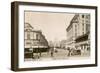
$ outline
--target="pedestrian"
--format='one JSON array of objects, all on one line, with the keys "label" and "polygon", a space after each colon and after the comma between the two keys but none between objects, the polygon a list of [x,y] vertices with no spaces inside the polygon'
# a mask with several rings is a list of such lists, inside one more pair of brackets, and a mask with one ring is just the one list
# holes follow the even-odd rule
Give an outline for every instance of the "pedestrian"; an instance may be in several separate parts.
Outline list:
[{"label": "pedestrian", "polygon": [[71,56],[71,48],[68,48],[68,56]]},{"label": "pedestrian", "polygon": [[55,56],[54,55],[54,48],[51,48],[51,57]]}]

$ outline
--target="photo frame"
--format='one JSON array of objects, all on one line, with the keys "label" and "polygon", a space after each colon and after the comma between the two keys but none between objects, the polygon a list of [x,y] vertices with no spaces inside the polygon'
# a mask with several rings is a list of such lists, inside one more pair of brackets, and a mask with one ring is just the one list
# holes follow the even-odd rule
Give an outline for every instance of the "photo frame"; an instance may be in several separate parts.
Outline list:
[{"label": "photo frame", "polygon": [[89,67],[97,66],[97,7],[95,6],[74,5],[62,4],[45,3],[25,2],[20,2],[16,1],[11,3],[11,70],[16,71],[38,70],[52,69],[69,68]]}]

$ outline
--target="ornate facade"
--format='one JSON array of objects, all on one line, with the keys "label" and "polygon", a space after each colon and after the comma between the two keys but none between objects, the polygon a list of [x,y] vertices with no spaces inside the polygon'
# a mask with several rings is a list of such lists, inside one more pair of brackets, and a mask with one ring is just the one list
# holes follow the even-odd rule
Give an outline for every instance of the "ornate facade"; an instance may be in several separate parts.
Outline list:
[{"label": "ornate facade", "polygon": [[80,48],[86,50],[88,50],[90,47],[90,15],[88,14],[75,14],[75,15],[72,19],[69,26],[68,26],[66,30],[67,32],[67,45],[72,48],[77,48],[75,49]]},{"label": "ornate facade", "polygon": [[[34,29],[29,23],[25,23],[24,32],[24,41],[25,55],[26,57],[30,57],[27,55],[31,55],[32,54],[30,53],[35,53],[46,52],[48,49],[48,42],[45,37],[42,33],[42,31],[40,30],[34,30]],[[30,54],[28,54],[29,52]]]}]

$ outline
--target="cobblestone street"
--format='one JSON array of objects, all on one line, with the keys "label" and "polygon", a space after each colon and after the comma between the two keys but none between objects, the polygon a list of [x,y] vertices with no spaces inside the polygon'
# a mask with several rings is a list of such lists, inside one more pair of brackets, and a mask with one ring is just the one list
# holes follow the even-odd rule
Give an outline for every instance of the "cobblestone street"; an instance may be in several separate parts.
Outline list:
[{"label": "cobblestone street", "polygon": [[[90,54],[90,52],[88,51],[84,53],[83,53],[80,55],[72,55],[68,56],[69,51],[64,49],[57,49],[57,52],[54,52],[52,57],[51,55],[51,52],[47,52],[41,53],[41,57],[33,59],[25,59],[25,61],[40,61],[53,60],[64,60],[64,59],[68,60],[75,59],[73,60],[78,59],[85,59],[89,58]],[[35,54],[36,57],[38,54]]]}]

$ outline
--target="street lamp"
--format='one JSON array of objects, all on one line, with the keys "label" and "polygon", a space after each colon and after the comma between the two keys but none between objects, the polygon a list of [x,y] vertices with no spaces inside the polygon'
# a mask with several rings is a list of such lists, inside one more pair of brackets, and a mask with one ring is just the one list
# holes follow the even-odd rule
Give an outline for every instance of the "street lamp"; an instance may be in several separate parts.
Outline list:
[{"label": "street lamp", "polygon": [[32,54],[32,59],[34,55],[32,45],[31,43],[30,48],[31,49],[29,49]]}]

